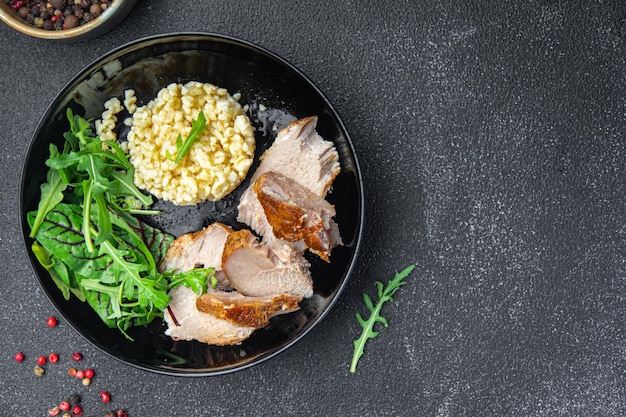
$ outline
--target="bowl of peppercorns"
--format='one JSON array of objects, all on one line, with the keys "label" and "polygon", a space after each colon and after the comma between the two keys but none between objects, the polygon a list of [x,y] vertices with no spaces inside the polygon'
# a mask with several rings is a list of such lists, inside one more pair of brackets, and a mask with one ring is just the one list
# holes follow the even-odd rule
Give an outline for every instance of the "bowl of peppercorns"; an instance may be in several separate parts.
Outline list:
[{"label": "bowl of peppercorns", "polygon": [[0,0],[0,20],[14,29],[33,37],[46,39],[69,40],[80,40],[89,39],[100,35],[110,30],[126,17],[136,2],[136,0]]}]

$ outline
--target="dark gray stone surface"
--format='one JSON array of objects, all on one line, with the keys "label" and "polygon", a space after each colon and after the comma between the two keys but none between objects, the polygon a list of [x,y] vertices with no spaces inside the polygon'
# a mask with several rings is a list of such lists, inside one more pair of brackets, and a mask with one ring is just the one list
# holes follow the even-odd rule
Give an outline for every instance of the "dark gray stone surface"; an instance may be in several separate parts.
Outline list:
[{"label": "dark gray stone surface", "polygon": [[[127,407],[132,417],[165,415],[230,416],[626,416],[626,138],[626,7],[622,1],[432,2],[271,2],[142,0],[117,28],[98,39],[71,44],[32,39],[0,25],[0,176],[0,250],[3,267],[0,276],[0,353],[0,415],[38,416],[73,392],[83,393],[86,416],[103,416],[107,408]],[[346,123],[362,165],[367,199],[367,227],[358,269],[329,316],[293,348],[271,360],[232,375],[210,378],[185,378],[156,375],[121,364],[88,344],[64,322],[56,330],[45,327],[45,318],[55,313],[28,266],[18,221],[19,173],[27,144],[39,118],[58,90],[80,69],[108,50],[143,36],[176,31],[209,31],[239,37],[275,52],[297,66],[325,92]],[[374,293],[374,280],[385,281],[411,262],[418,267],[384,312],[391,326],[368,344],[356,374],[348,373],[353,341],[361,332],[354,313],[365,312],[361,292]],[[88,389],[65,373],[72,350],[81,350],[98,374]],[[39,380],[32,373],[36,356],[53,351],[65,356]],[[98,402],[97,393],[106,388],[115,400],[107,407]],[[11,358],[20,349],[28,355],[25,363],[17,365]]]}]

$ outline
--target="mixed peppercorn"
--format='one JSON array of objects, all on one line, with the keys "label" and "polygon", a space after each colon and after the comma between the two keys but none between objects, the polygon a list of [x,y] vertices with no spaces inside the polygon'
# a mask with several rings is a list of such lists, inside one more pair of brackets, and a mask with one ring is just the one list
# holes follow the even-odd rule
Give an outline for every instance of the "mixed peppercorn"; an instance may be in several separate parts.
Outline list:
[{"label": "mixed peppercorn", "polygon": [[99,16],[110,7],[114,0],[8,0],[4,0],[26,22],[37,27],[47,30],[58,30],[71,29],[87,23]]},{"label": "mixed peppercorn", "polygon": [[[66,399],[61,401],[48,410],[49,416],[72,417],[80,417],[84,413],[80,394],[72,394]],[[39,377],[43,376],[45,372],[45,367],[48,363],[55,364],[59,362],[59,354],[52,352],[48,356],[40,355],[36,357],[36,365],[34,369],[35,375]],[[89,386],[96,374],[94,369],[90,368],[82,369],[78,369],[73,366],[68,369],[67,374],[81,380],[83,386]],[[104,417],[128,417],[128,413],[125,409],[117,408],[119,409],[107,411]],[[111,394],[107,391],[99,391],[99,398],[102,403],[109,403],[111,400]],[[70,354],[70,358],[72,362],[77,363],[83,361],[83,354],[75,351]],[[26,355],[22,352],[16,352],[13,357],[16,362],[21,363],[25,361]],[[49,317],[46,321],[47,327],[56,327],[58,323],[57,319],[53,317]]]}]

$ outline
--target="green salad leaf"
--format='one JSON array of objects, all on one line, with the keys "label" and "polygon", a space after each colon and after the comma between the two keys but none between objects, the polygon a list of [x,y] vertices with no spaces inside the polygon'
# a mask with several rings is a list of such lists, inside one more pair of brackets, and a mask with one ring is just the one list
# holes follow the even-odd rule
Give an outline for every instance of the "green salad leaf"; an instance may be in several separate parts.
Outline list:
[{"label": "green salad leaf", "polygon": [[367,308],[370,313],[369,318],[365,320],[360,313],[356,313],[356,317],[363,330],[361,336],[354,341],[354,352],[350,368],[350,372],[355,373],[358,363],[364,352],[365,345],[368,340],[377,337],[379,332],[374,330],[375,325],[379,323],[388,328],[388,322],[381,314],[382,306],[387,302],[393,301],[393,295],[401,286],[406,284],[405,279],[414,269],[416,265],[410,265],[401,271],[396,273],[393,279],[388,282],[385,287],[381,281],[375,281],[378,294],[378,300],[375,305],[367,293],[363,293],[363,299]]}]

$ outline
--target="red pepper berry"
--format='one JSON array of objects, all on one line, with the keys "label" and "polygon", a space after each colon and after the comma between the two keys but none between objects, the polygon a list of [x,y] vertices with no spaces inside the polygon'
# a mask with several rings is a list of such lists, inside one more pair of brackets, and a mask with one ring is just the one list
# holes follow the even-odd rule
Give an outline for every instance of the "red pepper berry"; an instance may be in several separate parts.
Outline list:
[{"label": "red pepper berry", "polygon": [[94,377],[95,373],[96,372],[92,369],[91,368],[84,370],[84,377],[87,378],[92,379]]},{"label": "red pepper berry", "polygon": [[38,365],[44,365],[47,361],[46,357],[44,356],[39,356],[38,355],[37,360]]},{"label": "red pepper berry", "polygon": [[116,415],[117,413],[117,417],[128,417],[128,412],[126,410],[120,409],[118,409]]},{"label": "red pepper berry", "polygon": [[100,394],[101,401],[105,403],[109,403],[111,399],[110,395],[108,392],[104,391],[103,390]]},{"label": "red pepper berry", "polygon": [[24,353],[20,352],[19,352],[14,355],[15,362],[22,362],[25,358],[25,357]]},{"label": "red pepper berry", "polygon": [[79,352],[73,352],[71,357],[73,361],[77,361],[75,362],[82,360],[82,354]]},{"label": "red pepper berry", "polygon": [[84,378],[84,371],[82,370],[76,370],[75,376],[80,379]]},{"label": "red pepper berry", "polygon": [[68,375],[71,376],[75,376],[77,371],[76,368],[70,367],[68,370]]},{"label": "red pepper berry", "polygon": [[59,355],[55,353],[51,353],[48,358],[49,361],[54,364],[58,362],[59,359]]},{"label": "red pepper berry", "polygon": [[14,0],[11,5],[12,8],[16,10],[19,10],[23,5],[23,0]]},{"label": "red pepper berry", "polygon": [[55,327],[58,323],[57,319],[56,318],[51,316],[51,317],[48,318],[46,322],[48,327]]},{"label": "red pepper berry", "polygon": [[80,416],[83,414],[83,410],[82,409],[79,405],[75,405],[71,410],[72,415],[76,416]]},{"label": "red pepper berry", "polygon": [[69,411],[71,407],[68,401],[63,401],[59,404],[59,408],[63,411]]}]

